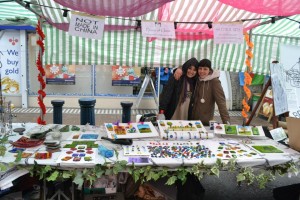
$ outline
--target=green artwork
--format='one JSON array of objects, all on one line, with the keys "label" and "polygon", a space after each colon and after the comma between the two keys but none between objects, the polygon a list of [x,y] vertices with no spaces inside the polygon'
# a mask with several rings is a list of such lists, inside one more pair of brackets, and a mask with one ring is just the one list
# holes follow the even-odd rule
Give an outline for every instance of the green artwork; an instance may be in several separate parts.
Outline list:
[{"label": "green artwork", "polygon": [[61,127],[59,131],[62,132],[69,132],[70,128],[70,125],[66,125],[62,127],[62,129]]},{"label": "green artwork", "polygon": [[94,144],[96,143],[93,141],[74,141],[70,144],[66,144],[63,148],[74,148],[78,145],[87,145],[87,148],[98,148],[98,144]]},{"label": "green artwork", "polygon": [[273,146],[269,145],[260,145],[262,146],[258,145],[260,146],[256,145],[258,146],[253,145],[252,147],[258,151],[262,153],[284,153],[284,152]]},{"label": "green artwork", "polygon": [[230,125],[225,125],[225,133],[229,135],[237,135],[237,130],[236,126]]},{"label": "green artwork", "polygon": [[140,133],[151,133],[152,132],[150,126],[147,124],[138,124],[137,127]]},{"label": "green artwork", "polygon": [[252,127],[253,136],[254,135],[259,135],[259,131],[257,127]]}]

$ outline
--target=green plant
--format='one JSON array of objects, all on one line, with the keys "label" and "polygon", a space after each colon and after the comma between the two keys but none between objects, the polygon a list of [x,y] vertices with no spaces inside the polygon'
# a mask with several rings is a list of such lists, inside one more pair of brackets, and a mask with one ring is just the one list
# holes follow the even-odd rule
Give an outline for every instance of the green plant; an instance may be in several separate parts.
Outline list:
[{"label": "green plant", "polygon": [[[206,175],[211,175],[219,177],[220,171],[226,171],[234,173],[238,172],[236,179],[238,185],[246,184],[249,185],[256,185],[260,188],[264,188],[268,182],[275,180],[276,175],[293,174],[297,175],[299,167],[299,162],[290,162],[280,165],[254,170],[250,167],[239,167],[237,164],[235,158],[225,161],[218,159],[213,165],[206,165],[203,161],[196,164],[191,167],[183,166],[176,168],[172,168],[156,166],[135,166],[134,163],[129,163],[125,161],[106,162],[102,165],[98,164],[93,168],[89,168],[69,170],[63,170],[57,167],[38,165],[35,161],[34,165],[18,165],[18,168],[26,169],[30,171],[31,176],[35,176],[48,181],[62,181],[66,179],[72,179],[75,184],[77,184],[79,189],[81,189],[85,181],[88,185],[92,185],[96,179],[104,175],[118,174],[120,172],[127,172],[132,175],[133,179],[142,183],[152,180],[157,180],[164,177],[168,177],[166,184],[171,185],[178,181],[185,182],[188,173],[194,174],[200,180]],[[16,166],[17,162],[14,163]]]},{"label": "green plant", "polygon": [[4,156],[6,152],[6,150],[7,150],[5,145],[8,143],[8,135],[3,135],[0,140],[0,156]]}]

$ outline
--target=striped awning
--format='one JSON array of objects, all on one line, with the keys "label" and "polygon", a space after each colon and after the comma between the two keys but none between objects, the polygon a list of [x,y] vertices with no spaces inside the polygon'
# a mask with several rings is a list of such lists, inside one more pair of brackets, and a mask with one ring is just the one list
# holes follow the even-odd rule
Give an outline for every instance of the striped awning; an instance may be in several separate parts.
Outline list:
[{"label": "striped awning", "polygon": [[[235,44],[223,44],[225,45],[214,44],[212,40],[198,40],[186,41],[166,39],[149,42],[141,36],[141,33],[137,31],[125,31],[105,32],[102,41],[70,36],[67,33],[54,28],[45,28],[46,37],[46,49],[44,62],[47,64],[65,64],[88,65],[94,64],[101,65],[118,65],[137,66],[141,67],[148,66],[170,66],[170,67],[182,65],[188,58],[195,57],[199,59],[208,58],[212,60],[214,68],[226,71],[232,71],[236,72],[245,70],[246,66],[244,63],[246,56],[245,52],[246,48],[246,44],[241,45]],[[269,64],[274,60],[279,60],[280,55],[279,48],[281,44],[297,45],[300,46],[300,38],[278,37],[252,34],[252,40],[254,43],[254,48],[253,69],[254,73],[265,74],[269,74]]]},{"label": "striped awning", "polygon": [[0,0],[0,25],[31,25],[36,24],[37,20],[37,18],[35,14],[29,11],[25,8],[19,5],[18,3],[14,2],[1,2]]}]

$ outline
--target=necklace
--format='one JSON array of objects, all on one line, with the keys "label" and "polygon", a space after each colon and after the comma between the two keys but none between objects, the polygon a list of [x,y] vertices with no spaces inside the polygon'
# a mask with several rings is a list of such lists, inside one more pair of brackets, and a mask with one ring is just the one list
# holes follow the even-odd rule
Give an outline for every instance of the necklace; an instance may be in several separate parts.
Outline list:
[{"label": "necklace", "polygon": [[204,92],[205,84],[205,80],[204,83],[202,95],[202,98],[200,100],[201,103],[205,103],[205,99],[203,98],[204,96]]}]

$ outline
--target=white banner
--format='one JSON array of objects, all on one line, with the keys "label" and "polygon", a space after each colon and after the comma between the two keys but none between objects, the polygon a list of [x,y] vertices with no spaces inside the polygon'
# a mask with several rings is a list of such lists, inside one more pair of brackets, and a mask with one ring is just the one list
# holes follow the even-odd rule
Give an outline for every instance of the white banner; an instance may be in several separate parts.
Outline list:
[{"label": "white banner", "polygon": [[241,44],[244,42],[243,33],[243,26],[242,22],[236,22],[234,23],[213,23],[214,43],[217,44]]},{"label": "white banner", "polygon": [[[2,93],[5,94],[20,94],[20,83],[21,79],[20,72],[20,31],[7,31],[5,30],[0,32],[0,67],[1,73]],[[26,67],[25,65],[24,68]]]},{"label": "white banner", "polygon": [[165,38],[169,38],[176,39],[175,32],[174,22],[160,22],[146,21],[142,21],[141,25],[142,31],[142,36],[144,37],[148,37]]},{"label": "white banner", "polygon": [[105,21],[105,17],[97,16],[93,16],[81,13],[76,12],[72,12],[72,14],[69,26],[69,33],[70,35],[82,37],[101,40],[103,36],[104,27]]}]

